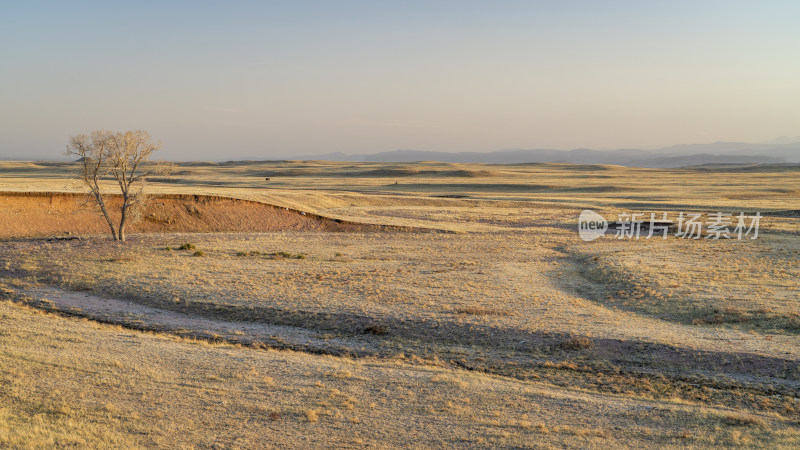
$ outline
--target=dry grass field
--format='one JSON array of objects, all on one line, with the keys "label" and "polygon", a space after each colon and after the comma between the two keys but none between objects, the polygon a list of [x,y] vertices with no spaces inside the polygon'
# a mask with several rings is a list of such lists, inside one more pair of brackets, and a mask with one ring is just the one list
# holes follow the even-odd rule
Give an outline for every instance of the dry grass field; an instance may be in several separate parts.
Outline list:
[{"label": "dry grass field", "polygon": [[[659,170],[555,164],[481,165],[431,163],[396,164],[281,161],[277,162],[177,163],[172,175],[150,181],[153,202],[125,244],[110,241],[92,204],[83,204],[71,163],[2,162],[0,170],[0,447],[104,446],[127,447],[306,447],[310,446],[519,447],[798,447],[800,436],[800,168],[788,166]],[[758,240],[617,239],[612,235],[587,243],[578,237],[577,219],[583,209],[591,209],[611,220],[628,213],[762,213]]]}]

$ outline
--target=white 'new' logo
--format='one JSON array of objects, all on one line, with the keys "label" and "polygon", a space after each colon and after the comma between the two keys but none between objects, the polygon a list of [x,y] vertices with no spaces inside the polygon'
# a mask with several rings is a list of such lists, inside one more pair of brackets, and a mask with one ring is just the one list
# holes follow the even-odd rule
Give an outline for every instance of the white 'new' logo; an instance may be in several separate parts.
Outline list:
[{"label": "white 'new' logo", "polygon": [[579,217],[579,235],[581,239],[588,242],[596,239],[604,235],[608,229],[608,223],[601,215],[591,210],[583,210]]}]

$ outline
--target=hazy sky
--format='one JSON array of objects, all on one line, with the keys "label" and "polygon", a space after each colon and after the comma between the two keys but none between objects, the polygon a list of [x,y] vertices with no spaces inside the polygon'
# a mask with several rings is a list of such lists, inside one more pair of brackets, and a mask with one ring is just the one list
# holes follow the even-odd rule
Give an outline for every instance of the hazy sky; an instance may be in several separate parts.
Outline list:
[{"label": "hazy sky", "polygon": [[68,136],[100,128],[116,130],[145,129],[164,144],[161,158],[221,160],[242,157],[287,157],[336,151],[362,153],[406,149],[445,151],[486,151],[514,148],[636,148],[723,140],[757,142],[800,132],[800,1],[774,1],[568,1],[348,1],[139,1],[1,1],[0,9],[0,157],[61,158]]}]

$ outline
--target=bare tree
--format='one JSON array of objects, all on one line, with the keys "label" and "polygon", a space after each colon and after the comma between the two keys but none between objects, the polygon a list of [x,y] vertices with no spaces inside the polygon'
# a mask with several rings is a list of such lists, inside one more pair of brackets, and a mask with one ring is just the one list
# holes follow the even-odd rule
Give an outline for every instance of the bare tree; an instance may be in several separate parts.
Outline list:
[{"label": "bare tree", "polygon": [[[81,164],[80,180],[89,187],[92,195],[97,202],[115,240],[125,241],[125,230],[131,216],[136,215],[145,202],[144,188],[147,176],[153,174],[154,170],[146,171],[143,165],[161,145],[150,143],[150,135],[144,131],[111,132],[104,130],[97,130],[88,135],[83,134],[71,137],[67,149],[67,154],[79,156]],[[119,224],[115,226],[106,206],[99,181],[109,174],[119,185],[122,199]]]},{"label": "bare tree", "polygon": [[108,165],[106,160],[108,143],[113,135],[110,131],[96,130],[89,135],[82,134],[70,137],[70,142],[67,146],[67,155],[79,155],[81,166],[80,181],[87,185],[99,206],[114,239],[118,239],[117,232],[106,207],[98,181],[107,173]]}]

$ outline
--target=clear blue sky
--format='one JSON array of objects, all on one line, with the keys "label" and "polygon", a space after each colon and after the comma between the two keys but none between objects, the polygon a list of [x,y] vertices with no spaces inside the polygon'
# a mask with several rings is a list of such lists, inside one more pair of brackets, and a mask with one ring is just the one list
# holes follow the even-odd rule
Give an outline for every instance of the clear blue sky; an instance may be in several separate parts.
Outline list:
[{"label": "clear blue sky", "polygon": [[719,140],[762,142],[783,135],[800,136],[800,1],[469,1],[286,1],[251,2],[185,1],[0,2],[0,157],[59,158],[69,136],[95,129],[145,129],[164,144],[163,159],[223,159],[239,157],[287,157],[338,151],[360,153],[405,149],[445,151],[487,151],[512,148],[641,148]]}]

